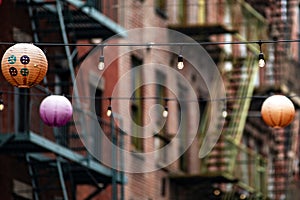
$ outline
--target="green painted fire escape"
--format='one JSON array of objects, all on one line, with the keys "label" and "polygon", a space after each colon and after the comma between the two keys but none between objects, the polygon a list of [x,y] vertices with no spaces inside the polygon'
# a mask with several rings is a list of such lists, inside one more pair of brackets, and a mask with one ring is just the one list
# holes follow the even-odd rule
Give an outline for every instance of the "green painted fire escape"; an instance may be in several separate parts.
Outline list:
[{"label": "green painted fire escape", "polygon": [[[237,61],[232,70],[228,75],[228,79],[227,90],[232,92],[234,96],[230,96],[227,105],[228,116],[221,135],[218,141],[207,156],[202,159],[201,172],[202,175],[212,177],[225,177],[228,182],[237,182],[237,185],[243,189],[251,193],[255,193],[258,195],[266,195],[265,174],[266,164],[263,158],[256,152],[248,148],[242,144],[243,133],[247,117],[252,95],[254,90],[254,83],[258,73],[257,56],[256,57],[257,52],[252,46],[251,50],[248,46],[249,50],[248,56],[242,61]],[[206,112],[208,113],[204,118],[201,128],[201,134],[205,132],[209,113],[209,105]],[[230,198],[231,193],[223,198]],[[218,120],[222,123],[222,118]],[[206,134],[202,134],[203,138]],[[207,134],[212,134],[214,133],[205,133]],[[230,100],[231,97],[234,101]]]},{"label": "green painted fire escape", "polygon": [[[80,139],[79,134],[83,137],[87,135],[92,135],[87,131],[94,131],[90,128],[88,129],[87,124],[96,123],[100,123],[103,129],[108,133],[114,129],[110,124],[104,122],[100,119],[86,118],[89,114],[87,111],[83,111],[82,108],[75,82],[75,68],[78,63],[84,59],[86,55],[81,58],[77,58],[77,47],[67,44],[75,43],[79,40],[84,39],[100,38],[104,40],[116,34],[122,37],[126,37],[125,30],[116,23],[104,15],[91,4],[91,1],[71,0],[18,0],[17,3],[24,6],[27,6],[33,33],[33,39],[35,43],[58,43],[62,45],[50,49],[46,53],[49,64],[49,70],[47,76],[52,76],[52,81],[47,78],[44,79],[44,87],[31,88],[32,91],[41,90],[44,95],[49,94],[49,87],[55,88],[57,86],[61,87],[65,94],[70,94],[70,89],[72,86],[74,102],[73,103],[74,112],[80,112],[77,123],[81,125],[75,128],[74,122],[70,122],[66,127],[58,128],[53,128],[54,140],[43,134],[45,129],[44,125],[39,125],[40,128],[32,127],[25,133],[15,133],[1,134],[0,139],[0,151],[7,154],[11,152],[25,154],[25,162],[27,162],[33,190],[32,192],[34,200],[51,198],[70,199],[76,199],[76,186],[86,184],[94,186],[95,190],[85,198],[91,199],[112,183],[117,184],[124,184],[124,178],[122,174],[105,166],[90,155]],[[34,96],[30,101],[31,112],[36,116],[38,106],[41,99],[36,99]],[[60,76],[60,82],[53,82],[53,76]],[[78,134],[73,131],[77,128]],[[28,113],[28,118],[33,117]],[[39,126],[35,121],[34,126]],[[92,1],[96,3],[101,1]],[[48,47],[40,47],[44,49]],[[35,120],[30,119],[31,122]]]},{"label": "green painted fire escape", "polygon": [[[215,62],[224,76],[227,100],[219,99],[213,100],[213,97],[218,96],[220,88],[216,86],[211,92],[208,101],[205,102],[205,108],[202,112],[199,133],[199,140],[200,148],[199,152],[200,164],[200,174],[187,174],[175,176],[171,179],[176,186],[175,193],[182,187],[186,191],[186,184],[192,184],[190,194],[192,200],[198,192],[200,199],[207,194],[209,198],[224,199],[236,199],[239,192],[242,190],[252,195],[250,198],[259,199],[267,197],[266,178],[266,162],[256,150],[248,148],[244,143],[243,138],[244,129],[254,89],[254,85],[258,71],[258,46],[247,44],[244,49],[239,52],[244,55],[238,59],[233,52],[233,48],[227,48],[219,46],[212,47],[208,45],[204,47]],[[174,30],[179,31],[191,37],[200,42],[209,41],[215,35],[225,35],[233,41],[253,41],[266,38],[267,28],[267,24],[266,19],[245,1],[241,0],[234,1],[230,0],[225,0],[223,4],[217,4],[210,10],[206,7],[202,10],[203,20],[199,25],[194,25],[182,24],[170,26]],[[212,196],[212,189],[219,186],[222,189],[226,188],[223,195]],[[232,68],[229,72],[225,67],[225,62],[232,64]],[[222,112],[225,107],[228,113],[226,119],[222,116]],[[220,113],[212,113],[213,108]],[[215,16],[216,21],[213,21],[212,16]],[[200,1],[204,4],[209,1]],[[216,10],[220,10],[219,14]]]}]

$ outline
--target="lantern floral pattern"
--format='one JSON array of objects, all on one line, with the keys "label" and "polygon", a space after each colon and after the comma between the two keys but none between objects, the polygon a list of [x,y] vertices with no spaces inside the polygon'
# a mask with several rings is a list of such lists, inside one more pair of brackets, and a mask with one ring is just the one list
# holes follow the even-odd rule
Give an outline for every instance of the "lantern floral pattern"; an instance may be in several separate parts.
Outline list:
[{"label": "lantern floral pattern", "polygon": [[48,62],[46,57],[42,50],[36,46],[32,44],[26,43],[18,43],[7,49],[2,58],[1,64],[1,68],[3,75],[8,82],[14,86],[21,88],[29,88],[41,82],[45,76],[47,72],[48,68]]},{"label": "lantern floral pattern", "polygon": [[58,127],[66,125],[69,120],[71,119],[73,112],[72,106],[70,102],[66,97],[59,95],[50,95],[43,100],[40,105],[39,113],[41,118],[44,123],[50,126],[54,126]]},{"label": "lantern floral pattern", "polygon": [[274,95],[269,97],[263,102],[263,104],[261,110],[261,114],[264,121],[268,126],[275,128],[282,128],[287,126],[293,121],[295,114],[295,110],[294,105],[290,99],[285,96],[281,95]]}]

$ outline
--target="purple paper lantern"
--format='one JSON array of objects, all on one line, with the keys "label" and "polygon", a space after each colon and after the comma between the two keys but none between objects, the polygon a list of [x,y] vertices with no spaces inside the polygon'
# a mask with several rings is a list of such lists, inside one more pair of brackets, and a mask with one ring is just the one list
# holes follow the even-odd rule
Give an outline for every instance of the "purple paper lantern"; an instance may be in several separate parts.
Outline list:
[{"label": "purple paper lantern", "polygon": [[41,118],[44,123],[50,126],[63,126],[71,119],[73,111],[72,106],[70,102],[66,97],[58,95],[52,95],[47,97],[41,102],[39,111],[40,115]]}]

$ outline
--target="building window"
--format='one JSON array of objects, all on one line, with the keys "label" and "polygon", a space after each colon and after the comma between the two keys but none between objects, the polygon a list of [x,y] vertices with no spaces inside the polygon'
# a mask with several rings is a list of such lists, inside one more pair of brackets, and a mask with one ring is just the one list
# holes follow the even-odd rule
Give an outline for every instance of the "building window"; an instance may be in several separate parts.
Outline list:
[{"label": "building window", "polygon": [[102,90],[98,89],[96,89],[95,96],[95,106],[94,104],[95,110],[95,115],[96,113],[97,117],[100,117],[101,119],[103,111],[102,102],[103,101],[102,98]]},{"label": "building window", "polygon": [[97,88],[96,89],[94,85],[90,85],[90,96],[92,97],[90,103],[90,110],[91,112],[96,114],[97,118],[101,118],[102,116],[103,109],[102,106],[102,92],[103,94],[103,91]]},{"label": "building window", "polygon": [[157,14],[164,18],[167,18],[167,0],[155,0],[155,9]]},{"label": "building window", "polygon": [[[181,101],[179,100],[178,109],[178,125],[180,125],[179,131],[180,135],[179,140],[180,138],[179,152],[182,153],[187,145],[186,146],[188,135],[188,112],[187,105],[186,101]],[[179,159],[179,167],[181,171],[187,172],[188,168],[187,169],[188,163],[188,151],[185,151]],[[178,84],[179,94],[179,99],[183,99],[185,99],[187,96],[186,91],[188,91],[182,84]]]},{"label": "building window", "polygon": [[98,77],[92,72],[90,72],[89,77],[89,92],[91,97],[93,97],[90,102],[90,111],[96,114],[97,117],[103,117],[103,113],[105,112],[103,109],[103,101],[102,96],[103,98],[104,83],[104,79],[102,79],[98,80]]},{"label": "building window", "polygon": [[204,24],[206,20],[206,4],[205,0],[198,0],[198,23],[200,24]]},{"label": "building window", "polygon": [[[144,134],[140,132],[139,126],[143,126],[143,104],[141,99],[142,95],[142,87],[137,87],[141,84],[142,80],[142,72],[140,67],[138,70],[131,70],[132,81],[131,86],[133,91],[132,98],[133,99],[131,109],[131,116],[134,123],[132,123],[132,133],[131,142],[134,148],[134,150],[139,151],[143,151],[144,149],[144,140],[142,136]],[[131,64],[132,68],[138,67],[139,66],[143,64],[143,61],[133,56],[131,58]]]},{"label": "building window", "polygon": [[[158,112],[156,118],[157,119],[156,124],[160,128],[159,132],[154,135],[157,139],[157,140],[155,144],[155,148],[158,149],[162,148],[170,142],[170,140],[168,136],[167,127],[167,118],[163,119],[162,113]],[[157,79],[156,83],[160,83],[161,84],[156,84],[156,97],[158,97],[155,104],[159,104],[164,107],[166,103],[164,99],[165,98],[167,97],[167,90],[165,86],[166,76],[165,74],[159,71],[156,71],[156,79]],[[166,148],[162,151],[157,151],[161,154],[157,155],[157,161],[159,162],[166,163],[167,161],[168,154],[166,153],[168,152]]]},{"label": "building window", "polygon": [[205,119],[207,112],[208,114],[207,109],[207,101],[206,99],[202,97],[198,97],[199,101],[198,103],[199,103],[200,118],[199,123],[200,126],[205,126]]},{"label": "building window", "polygon": [[188,23],[187,22],[187,2],[184,0],[180,0],[178,3],[178,19],[179,23],[184,24]]}]

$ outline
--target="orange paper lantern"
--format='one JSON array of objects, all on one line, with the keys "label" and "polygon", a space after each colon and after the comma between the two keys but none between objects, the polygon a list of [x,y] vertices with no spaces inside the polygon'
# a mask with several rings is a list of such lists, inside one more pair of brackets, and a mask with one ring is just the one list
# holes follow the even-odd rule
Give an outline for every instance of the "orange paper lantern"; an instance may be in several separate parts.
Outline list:
[{"label": "orange paper lantern", "polygon": [[29,88],[39,83],[43,79],[47,72],[48,66],[47,58],[41,49],[36,46],[32,44],[26,43],[20,43],[14,45],[7,49],[2,58],[1,68],[3,75],[8,82],[14,86],[21,88]]},{"label": "orange paper lantern", "polygon": [[295,109],[293,104],[292,101],[285,96],[281,95],[274,95],[272,96],[267,98],[264,102],[261,109],[261,114],[264,121],[267,125],[276,128],[282,128],[288,125],[293,121],[295,114]]}]

